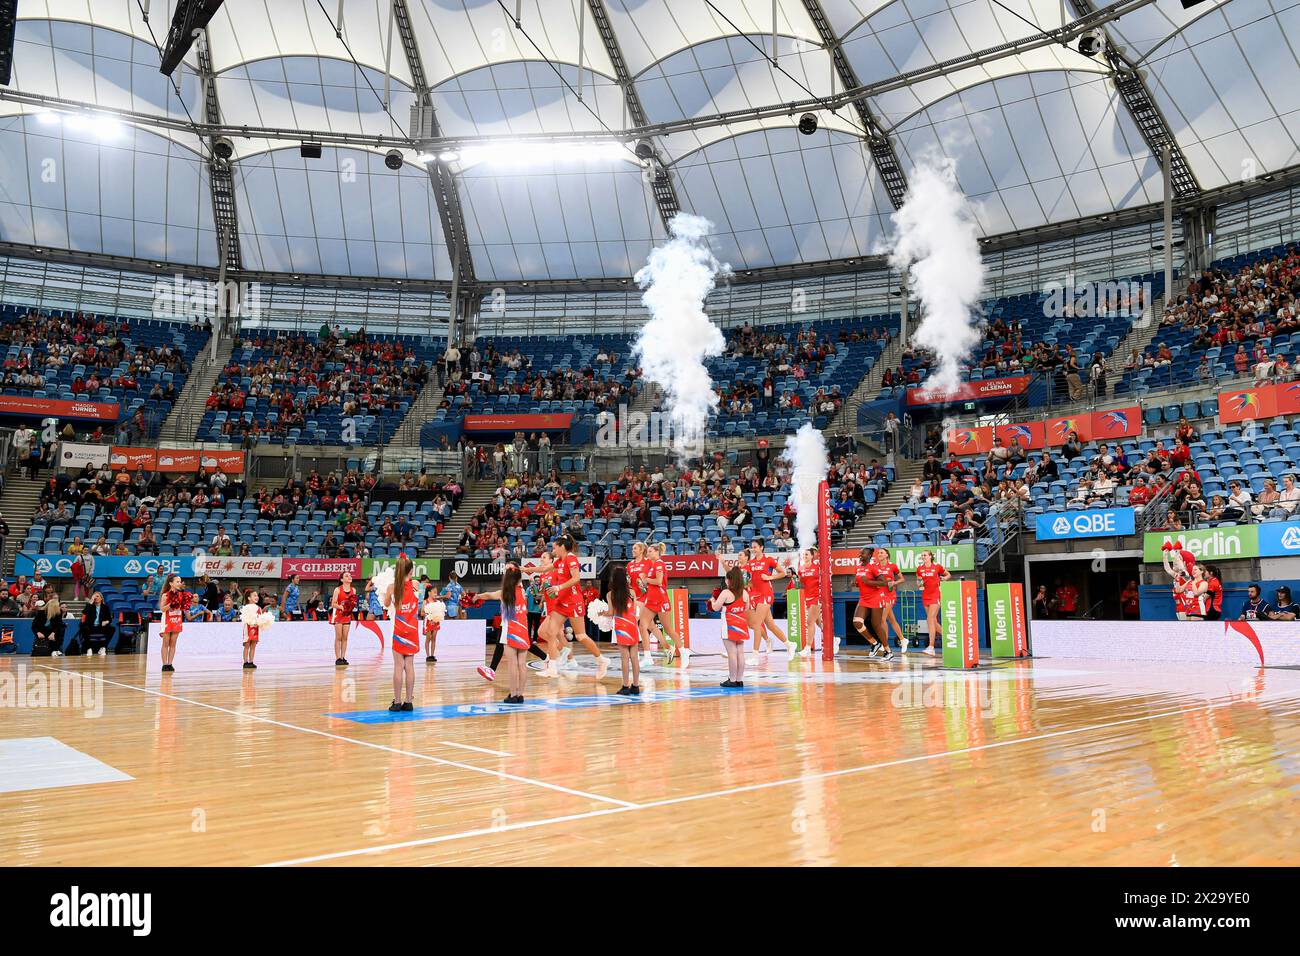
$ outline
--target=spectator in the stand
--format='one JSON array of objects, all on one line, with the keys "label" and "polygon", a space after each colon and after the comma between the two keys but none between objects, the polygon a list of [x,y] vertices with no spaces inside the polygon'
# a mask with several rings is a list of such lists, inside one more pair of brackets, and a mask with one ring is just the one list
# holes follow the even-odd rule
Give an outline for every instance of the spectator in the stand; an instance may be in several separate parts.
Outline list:
[{"label": "spectator in the stand", "polygon": [[1136,580],[1130,580],[1120,594],[1121,614],[1122,618],[1126,620],[1140,620],[1140,594]]},{"label": "spectator in the stand", "polygon": [[1270,513],[1270,517],[1284,519],[1289,517],[1296,512],[1297,508],[1300,504],[1300,487],[1297,487],[1295,474],[1289,473],[1283,477],[1283,486],[1279,494],[1278,501]]},{"label": "spectator in the stand", "polygon": [[1290,586],[1283,585],[1276,588],[1276,597],[1268,617],[1269,620],[1280,621],[1291,621],[1300,620],[1300,605],[1293,601]]},{"label": "spectator in the stand", "polygon": [[1072,583],[1068,581],[1063,582],[1057,579],[1053,597],[1053,606],[1057,616],[1065,618],[1071,618],[1075,616],[1078,610],[1078,604],[1080,596],[1078,588]]},{"label": "spectator in the stand", "polygon": [[115,629],[112,607],[105,602],[102,592],[96,590],[91,596],[90,603],[86,605],[82,612],[79,636],[84,643],[86,655],[96,654],[105,655]]}]

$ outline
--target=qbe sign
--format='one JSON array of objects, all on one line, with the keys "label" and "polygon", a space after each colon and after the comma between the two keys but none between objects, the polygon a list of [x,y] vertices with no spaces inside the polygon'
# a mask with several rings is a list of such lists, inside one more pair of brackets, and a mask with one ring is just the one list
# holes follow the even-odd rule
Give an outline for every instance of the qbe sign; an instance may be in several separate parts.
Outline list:
[{"label": "qbe sign", "polygon": [[1135,513],[1133,508],[1114,508],[1071,511],[1041,514],[1036,517],[1036,538],[1040,540],[1058,540],[1129,535],[1135,533]]}]

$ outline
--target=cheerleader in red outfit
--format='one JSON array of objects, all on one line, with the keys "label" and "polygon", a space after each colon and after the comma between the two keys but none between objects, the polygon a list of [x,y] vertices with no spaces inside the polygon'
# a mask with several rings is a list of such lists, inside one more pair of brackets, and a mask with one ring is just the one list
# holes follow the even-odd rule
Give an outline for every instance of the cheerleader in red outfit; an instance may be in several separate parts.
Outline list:
[{"label": "cheerleader in red outfit", "polygon": [[160,611],[162,618],[161,645],[162,672],[174,672],[173,660],[175,656],[177,640],[181,634],[185,613],[192,601],[192,596],[184,587],[183,580],[180,575],[173,574],[169,577],[160,600]]},{"label": "cheerleader in red outfit", "polygon": [[915,572],[922,591],[922,603],[927,619],[928,646],[922,652],[934,657],[940,635],[939,626],[940,585],[951,578],[950,572],[935,560],[933,552],[926,550],[921,552]]},{"label": "cheerleader in red outfit", "polygon": [[336,666],[347,666],[346,653],[348,634],[356,611],[358,596],[352,585],[352,575],[345,571],[341,577],[341,583],[334,591],[331,599],[330,620],[335,629],[334,647],[336,654]]},{"label": "cheerleader in red outfit", "polygon": [[[798,570],[798,575],[800,586],[799,597],[802,602],[804,621],[804,645],[798,655],[805,658],[810,657],[815,648],[816,629],[821,626],[821,612],[820,569],[817,556],[811,549],[803,552]],[[822,636],[825,641],[825,629],[822,627]]]},{"label": "cheerleader in red outfit", "polygon": [[637,651],[641,636],[627,571],[623,568],[616,568],[611,576],[607,595],[614,639],[620,653],[622,673],[622,687],[616,694],[624,696],[639,696],[641,692],[639,685],[640,663]]},{"label": "cheerleader in red outfit", "polygon": [[730,688],[743,688],[743,678],[745,666],[745,654],[744,645],[749,636],[749,614],[750,598],[744,587],[744,571],[737,564],[727,571],[724,586],[711,600],[710,605],[713,610],[722,612],[724,622],[723,637],[728,659],[728,679],[719,686]]},{"label": "cheerleader in red outfit", "polygon": [[415,671],[414,657],[420,649],[420,603],[412,580],[413,562],[403,552],[395,561],[393,584],[381,598],[383,606],[390,609],[393,616],[393,682],[394,698],[388,710],[396,712],[413,712]]},{"label": "cheerleader in red outfit", "polygon": [[516,564],[507,564],[502,578],[500,591],[479,594],[480,600],[500,600],[502,609],[502,630],[501,643],[504,647],[502,662],[506,671],[509,693],[503,702],[507,704],[523,704],[525,699],[523,695],[527,674],[526,657],[532,643],[529,633],[527,616],[528,608],[525,589],[521,584],[522,572]]}]

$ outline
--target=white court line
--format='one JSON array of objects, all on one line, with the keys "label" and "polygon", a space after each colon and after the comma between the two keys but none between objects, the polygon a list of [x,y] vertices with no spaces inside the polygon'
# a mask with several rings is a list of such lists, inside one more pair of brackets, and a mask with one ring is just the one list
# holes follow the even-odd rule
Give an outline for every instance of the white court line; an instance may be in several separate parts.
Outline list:
[{"label": "white court line", "polygon": [[74,673],[84,678],[100,681],[101,683],[137,691],[157,697],[169,699],[241,718],[373,749],[535,786],[569,795],[615,805],[624,809],[635,809],[638,804],[570,788],[506,772],[479,767],[429,755],[405,750],[307,727],[291,724],[190,699],[75,671],[70,671],[45,665],[36,665],[41,668],[64,673]]},{"label": "white court line", "polygon": [[1008,740],[831,771],[809,774],[762,783],[648,802],[478,829],[439,836],[345,851],[340,851],[260,865],[268,867],[281,867],[323,862],[396,850],[436,844],[497,833],[528,829],[560,823],[686,803],[783,786],[924,762],[952,756],[984,751],[1100,730],[1167,717],[1217,709],[1244,702],[1230,700],[1202,706],[1168,711]]},{"label": "white court line", "polygon": [[440,741],[441,744],[465,749],[491,755],[505,757],[514,756],[511,753],[492,749],[486,748],[450,741]]}]

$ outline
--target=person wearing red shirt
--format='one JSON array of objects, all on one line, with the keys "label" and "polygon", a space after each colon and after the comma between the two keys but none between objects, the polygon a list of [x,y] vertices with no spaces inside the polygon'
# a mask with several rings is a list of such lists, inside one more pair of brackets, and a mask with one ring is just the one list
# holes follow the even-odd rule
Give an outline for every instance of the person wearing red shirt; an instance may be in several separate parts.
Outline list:
[{"label": "person wearing red shirt", "polygon": [[630,592],[634,605],[632,616],[638,623],[642,652],[641,667],[648,667],[654,663],[650,648],[649,632],[641,623],[641,604],[644,599],[647,587],[645,581],[646,559],[646,544],[641,541],[634,541],[632,545],[632,557],[626,568]]},{"label": "person wearing red shirt", "polygon": [[927,550],[920,553],[915,574],[922,591],[922,604],[926,615],[929,644],[922,652],[934,657],[939,636],[939,622],[940,584],[951,578],[950,572],[935,560],[932,552]]},{"label": "person wearing red shirt", "polygon": [[684,668],[689,662],[689,650],[679,647],[674,623],[671,616],[666,584],[666,570],[663,558],[663,544],[653,543],[646,546],[640,569],[641,579],[645,588],[643,597],[638,609],[638,622],[646,637],[648,650],[648,640],[657,625],[660,631],[660,644],[666,647],[666,664],[671,664],[680,651]]},{"label": "person wearing red shirt", "polygon": [[1072,583],[1062,583],[1058,580],[1054,593],[1057,614],[1062,617],[1069,618],[1074,616],[1078,609],[1079,591]]},{"label": "person wearing red shirt", "polygon": [[853,625],[872,647],[867,657],[892,660],[892,654],[886,644],[876,637],[879,632],[878,618],[883,600],[883,593],[879,584],[872,548],[862,548],[859,558],[860,563],[855,572],[855,582],[859,591],[859,601],[853,615]]},{"label": "person wearing red shirt", "polygon": [[803,551],[798,571],[798,575],[804,620],[804,646],[800,652],[801,657],[809,658],[815,649],[817,628],[821,627],[823,639],[825,641],[825,629],[822,625],[821,590],[820,566],[815,552],[811,549]]},{"label": "person wearing red shirt", "polygon": [[743,568],[749,577],[750,613],[750,626],[754,636],[754,654],[766,654],[770,649],[771,639],[767,636],[771,634],[780,645],[789,651],[782,632],[777,629],[772,616],[772,606],[774,599],[772,581],[787,577],[789,572],[774,559],[764,553],[764,544],[756,538],[749,545],[749,557],[746,562],[742,553]]},{"label": "person wearing red shirt", "polygon": [[550,555],[544,557],[539,570],[547,579],[546,596],[546,616],[539,630],[540,639],[551,647],[550,658],[542,674],[548,677],[557,676],[559,668],[563,668],[571,653],[565,637],[565,624],[570,626],[577,641],[590,652],[597,662],[597,680],[603,679],[608,665],[599,648],[586,633],[585,612],[580,588],[581,572],[574,539],[569,534],[562,534],[553,543]]},{"label": "person wearing red shirt", "polygon": [[894,611],[897,598],[897,586],[904,580],[898,565],[891,561],[888,548],[877,548],[873,559],[877,567],[877,578],[883,582],[879,622],[880,632],[885,639],[885,645],[888,650],[888,629],[892,626],[898,638],[901,649],[906,650],[907,642]]},{"label": "person wearing red shirt", "polygon": [[1213,621],[1221,620],[1222,614],[1223,589],[1220,572],[1217,567],[1208,565],[1203,566],[1206,586],[1204,616],[1206,620]]}]

